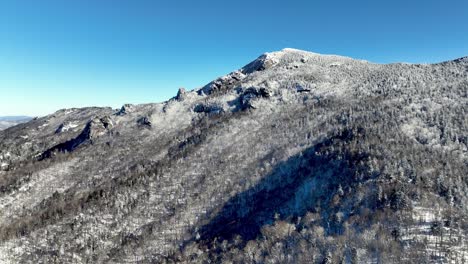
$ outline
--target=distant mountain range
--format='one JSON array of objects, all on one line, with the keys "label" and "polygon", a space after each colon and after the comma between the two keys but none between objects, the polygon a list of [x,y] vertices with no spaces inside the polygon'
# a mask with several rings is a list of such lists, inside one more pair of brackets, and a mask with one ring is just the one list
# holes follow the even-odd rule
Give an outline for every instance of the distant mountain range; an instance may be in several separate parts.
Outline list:
[{"label": "distant mountain range", "polygon": [[31,120],[32,118],[33,117],[25,116],[0,116],[0,130],[3,130],[12,126],[14,126],[18,124],[27,122]]},{"label": "distant mountain range", "polygon": [[0,132],[0,263],[363,263],[468,263],[468,62],[466,58],[433,64],[377,64],[345,57],[287,49],[265,54],[244,67],[193,91],[180,90],[174,97],[166,102],[124,106],[120,109],[98,108],[65,109]]}]

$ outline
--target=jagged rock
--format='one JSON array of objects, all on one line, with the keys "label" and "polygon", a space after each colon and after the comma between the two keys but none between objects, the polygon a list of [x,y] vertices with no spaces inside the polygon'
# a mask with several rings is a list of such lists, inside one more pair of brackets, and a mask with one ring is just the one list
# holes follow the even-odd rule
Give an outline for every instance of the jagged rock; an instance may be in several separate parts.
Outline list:
[{"label": "jagged rock", "polygon": [[109,116],[105,116],[101,118],[100,119],[101,123],[103,124],[106,129],[112,129],[114,125],[112,118]]},{"label": "jagged rock", "polygon": [[268,98],[272,96],[272,92],[268,89],[263,87],[261,88],[256,88],[253,87],[246,89],[240,98],[241,106],[242,109],[246,109],[250,108],[255,109],[255,107],[252,102],[258,98]]},{"label": "jagged rock", "polygon": [[214,92],[219,91],[225,91],[233,88],[248,75],[258,71],[263,71],[271,68],[279,63],[280,57],[287,53],[293,51],[290,49],[286,49],[280,52],[266,53],[262,55],[252,62],[246,65],[242,68],[218,79],[210,83],[198,91],[199,94],[204,94],[208,95]]},{"label": "jagged rock", "polygon": [[269,97],[273,96],[273,92],[270,89],[263,87],[259,89],[259,95],[265,98],[269,98]]},{"label": "jagged rock", "polygon": [[108,127],[111,127],[109,121],[111,120],[104,117],[105,118],[99,118],[95,117],[87,123],[85,127],[81,133],[77,137],[67,141],[59,144],[47,150],[38,156],[40,160],[48,158],[54,155],[55,152],[69,152],[73,151],[80,146],[86,143],[91,142],[95,139],[108,133]]},{"label": "jagged rock", "polygon": [[329,264],[333,263],[332,256],[331,252],[327,251],[324,257],[321,262],[323,264]]},{"label": "jagged rock", "polygon": [[453,61],[456,63],[464,63],[468,64],[468,56],[464,56],[466,57],[462,57]]},{"label": "jagged rock", "polygon": [[300,84],[296,84],[296,91],[300,93],[307,92],[311,92],[311,89],[305,88],[301,85]]},{"label": "jagged rock", "polygon": [[148,118],[150,117],[145,116],[140,118],[137,121],[138,125],[142,126],[151,127],[152,125],[152,123],[150,119]]},{"label": "jagged rock", "polygon": [[116,115],[120,116],[125,115],[129,113],[134,109],[134,105],[130,104],[124,104],[121,108],[116,114]]},{"label": "jagged rock", "polygon": [[199,94],[204,94],[208,95],[213,93],[215,92],[226,91],[233,88],[244,78],[245,78],[245,74],[241,71],[236,71],[217,79],[214,81],[210,83],[198,91]]},{"label": "jagged rock", "polygon": [[199,104],[195,106],[193,111],[197,113],[216,114],[220,114],[225,112],[225,111],[222,106],[221,106],[214,104],[209,104],[207,105],[203,104]]},{"label": "jagged rock", "polygon": [[71,129],[73,129],[79,126],[78,125],[76,122],[67,122],[69,123],[64,123],[60,124],[58,128],[55,130],[55,134],[58,134],[69,131]]},{"label": "jagged rock", "polygon": [[246,109],[250,108],[255,109],[255,108],[252,103],[253,100],[257,98],[257,95],[256,95],[252,93],[246,93],[241,96],[241,103],[242,109]]},{"label": "jagged rock", "polygon": [[57,134],[62,133],[65,126],[63,125],[65,124],[60,124],[60,126],[56,129],[55,134]]},{"label": "jagged rock", "polygon": [[88,122],[88,123],[82,133],[83,137],[91,140],[107,133],[108,132],[107,127],[109,125],[107,122],[107,126],[100,118],[95,118]]},{"label": "jagged rock", "polygon": [[258,71],[263,71],[268,69],[272,67],[279,62],[279,61],[275,53],[266,53],[261,56],[252,62],[242,68],[242,73],[247,74],[249,74]]},{"label": "jagged rock", "polygon": [[175,99],[178,101],[183,101],[186,97],[186,90],[183,88],[179,88],[178,92]]}]

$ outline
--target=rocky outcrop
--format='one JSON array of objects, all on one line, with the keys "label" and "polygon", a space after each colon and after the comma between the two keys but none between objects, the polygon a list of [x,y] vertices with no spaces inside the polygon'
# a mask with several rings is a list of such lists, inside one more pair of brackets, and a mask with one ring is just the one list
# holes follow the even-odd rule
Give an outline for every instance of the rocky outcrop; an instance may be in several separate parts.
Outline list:
[{"label": "rocky outcrop", "polygon": [[55,130],[55,134],[58,134],[72,130],[78,127],[79,125],[78,126],[77,122],[66,122],[68,123],[63,123],[59,125],[59,127]]},{"label": "rocky outcrop", "polygon": [[462,57],[453,61],[456,63],[463,63],[468,64],[468,56],[464,57]]},{"label": "rocky outcrop", "polygon": [[107,133],[109,128],[112,126],[110,122],[109,124],[110,119],[108,118],[95,118],[90,121],[87,124],[85,128],[80,136],[82,136],[86,139],[87,139],[91,140],[101,136]]},{"label": "rocky outcrop", "polygon": [[198,91],[199,94],[205,94],[207,95],[218,92],[227,91],[234,88],[239,84],[241,80],[245,78],[245,74],[241,71],[236,71],[217,79],[214,81],[210,83]]},{"label": "rocky outcrop", "polygon": [[264,87],[260,88],[251,87],[251,88],[246,89],[240,97],[241,109],[255,109],[254,102],[256,100],[259,98],[268,98],[272,96],[272,91]]},{"label": "rocky outcrop", "polygon": [[235,88],[248,75],[258,71],[264,71],[271,68],[279,63],[280,59],[284,54],[288,52],[287,50],[280,51],[282,52],[266,53],[259,57],[239,70],[233,72],[227,75],[217,79],[199,90],[199,94],[204,94],[208,95],[217,92],[222,91],[226,91]]},{"label": "rocky outcrop", "polygon": [[216,114],[220,114],[225,112],[224,108],[222,106],[215,104],[199,104],[195,106],[193,111],[197,113]]},{"label": "rocky outcrop", "polygon": [[279,60],[276,56],[276,53],[266,53],[261,56],[252,62],[242,68],[242,73],[247,74],[249,74],[258,71],[263,71],[269,69],[279,62]]},{"label": "rocky outcrop", "polygon": [[178,92],[175,98],[178,101],[183,101],[186,97],[186,90],[183,88],[179,88]]},{"label": "rocky outcrop", "polygon": [[150,128],[152,127],[152,123],[149,117],[147,116],[143,116],[145,117],[142,117],[137,120],[137,124],[140,126],[142,126]]},{"label": "rocky outcrop", "polygon": [[100,121],[104,126],[105,128],[109,130],[113,128],[114,126],[114,124],[112,118],[109,116],[105,116],[101,118],[100,117]]},{"label": "rocky outcrop", "polygon": [[55,134],[59,134],[63,132],[65,125],[64,124],[60,124],[58,128],[56,129]]},{"label": "rocky outcrop", "polygon": [[125,115],[132,112],[134,109],[134,105],[130,104],[124,104],[121,108],[116,114],[116,115],[121,116]]},{"label": "rocky outcrop", "polygon": [[104,135],[108,133],[111,128],[113,127],[113,123],[110,117],[106,116],[102,118],[94,118],[87,123],[85,127],[82,131],[77,137],[67,141],[59,144],[49,149],[42,153],[39,157],[40,160],[52,157],[56,152],[72,152],[80,146],[86,143],[92,143],[95,139]]},{"label": "rocky outcrop", "polygon": [[311,92],[311,89],[303,87],[302,85],[298,84],[296,84],[296,91],[300,93],[307,92]]}]

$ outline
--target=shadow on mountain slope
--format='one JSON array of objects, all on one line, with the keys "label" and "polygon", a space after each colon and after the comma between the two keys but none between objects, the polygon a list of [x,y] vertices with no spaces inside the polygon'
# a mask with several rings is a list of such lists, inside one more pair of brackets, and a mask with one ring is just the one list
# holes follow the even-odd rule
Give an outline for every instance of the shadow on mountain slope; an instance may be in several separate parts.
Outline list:
[{"label": "shadow on mountain slope", "polygon": [[96,138],[105,134],[109,132],[113,125],[111,120],[108,116],[101,118],[94,118],[88,122],[82,132],[76,137],[65,142],[59,144],[49,149],[44,152],[39,156],[39,160],[43,160],[52,157],[56,152],[60,152],[64,153],[73,151],[82,145],[91,142]]},{"label": "shadow on mountain slope", "polygon": [[[239,234],[246,241],[256,238],[264,225],[272,224],[276,219],[292,219],[302,216],[309,211],[314,211],[319,207],[324,207],[328,205],[335,194],[342,192],[342,189],[348,189],[364,179],[356,179],[357,172],[368,172],[368,168],[359,165],[361,160],[367,159],[367,155],[362,153],[357,155],[347,151],[333,151],[334,146],[346,144],[353,140],[359,132],[348,129],[319,143],[279,164],[272,172],[257,184],[249,189],[231,198],[210,221],[199,229],[201,243],[209,243],[216,238],[222,240],[230,240]],[[335,233],[340,233],[342,228],[339,224],[328,223],[329,227],[328,232]],[[323,221],[327,221],[333,208],[326,208],[322,213]]]}]

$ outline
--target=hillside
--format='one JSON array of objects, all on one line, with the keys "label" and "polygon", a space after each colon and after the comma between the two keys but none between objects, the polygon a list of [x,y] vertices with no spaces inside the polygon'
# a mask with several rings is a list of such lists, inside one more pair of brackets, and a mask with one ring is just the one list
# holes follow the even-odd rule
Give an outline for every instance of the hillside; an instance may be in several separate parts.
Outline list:
[{"label": "hillside", "polygon": [[168,102],[139,105],[124,105],[121,109],[101,108],[65,109],[0,132],[0,263],[467,263],[468,257],[468,57],[435,64],[377,64],[345,57],[287,49],[265,54],[244,67],[193,91],[181,91]]}]

